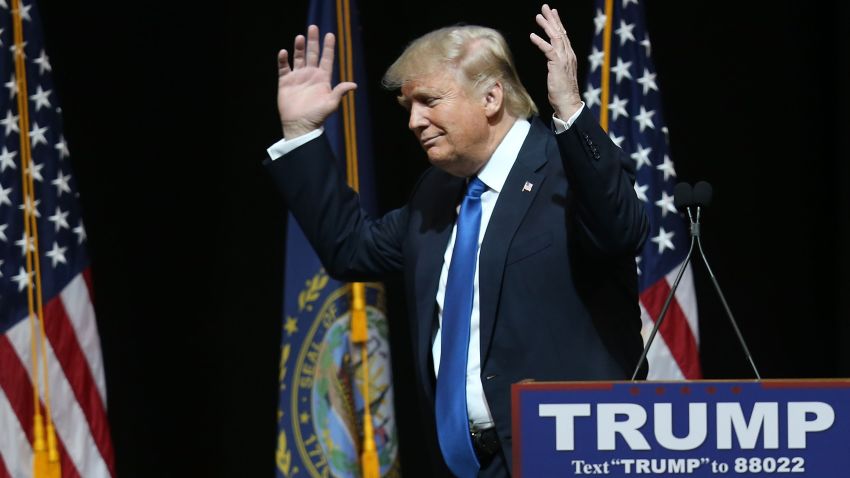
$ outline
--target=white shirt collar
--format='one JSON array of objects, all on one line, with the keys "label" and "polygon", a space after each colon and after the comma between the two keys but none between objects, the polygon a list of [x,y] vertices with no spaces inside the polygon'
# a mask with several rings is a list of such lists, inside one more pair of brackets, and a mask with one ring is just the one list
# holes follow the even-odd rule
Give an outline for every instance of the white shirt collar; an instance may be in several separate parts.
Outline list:
[{"label": "white shirt collar", "polygon": [[503,187],[521,148],[524,141],[530,129],[530,122],[523,118],[517,119],[491,157],[479,173],[477,177],[491,189],[499,193]]}]

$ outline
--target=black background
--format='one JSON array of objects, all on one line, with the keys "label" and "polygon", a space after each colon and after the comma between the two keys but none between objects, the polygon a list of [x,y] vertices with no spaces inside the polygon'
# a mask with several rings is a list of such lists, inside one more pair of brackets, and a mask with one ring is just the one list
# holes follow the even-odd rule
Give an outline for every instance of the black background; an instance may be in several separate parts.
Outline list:
[{"label": "black background", "polygon": [[[89,236],[99,326],[107,376],[110,418],[119,476],[272,476],[274,460],[285,210],[260,164],[266,147],[281,137],[275,104],[276,52],[304,30],[307,2],[65,2],[44,0],[39,3]],[[765,378],[850,376],[850,299],[848,159],[848,5],[843,2],[649,2],[646,15],[679,180],[708,180],[715,186],[715,203],[705,218],[704,242],[715,271]],[[528,40],[539,5],[523,1],[511,5],[480,1],[415,3],[364,1],[361,10],[372,107],[375,120],[379,203],[384,210],[400,205],[427,161],[406,129],[406,118],[392,94],[377,87],[382,73],[408,41],[434,28],[460,22],[484,24],[502,30],[513,47],[520,74],[545,115],[551,111],[546,104],[544,58]],[[702,267],[695,268],[705,378],[751,378],[751,374]],[[419,454],[406,331],[398,320],[393,337],[403,467],[408,476],[419,476],[425,461]],[[593,1],[555,2],[568,29],[584,78],[592,33]],[[390,315],[402,316],[404,306],[394,299]],[[390,293],[401,294],[398,281],[389,282]]]}]

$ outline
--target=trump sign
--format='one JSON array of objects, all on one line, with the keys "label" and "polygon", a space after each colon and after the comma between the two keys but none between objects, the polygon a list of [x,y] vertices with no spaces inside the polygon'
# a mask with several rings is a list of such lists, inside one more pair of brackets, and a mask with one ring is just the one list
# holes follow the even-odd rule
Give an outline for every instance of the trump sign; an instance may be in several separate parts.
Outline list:
[{"label": "trump sign", "polygon": [[648,476],[686,476],[690,477],[791,475],[824,478],[850,476],[850,380],[808,381],[754,381],[522,383],[513,385],[513,470],[516,477],[563,477],[601,475],[615,477]]}]

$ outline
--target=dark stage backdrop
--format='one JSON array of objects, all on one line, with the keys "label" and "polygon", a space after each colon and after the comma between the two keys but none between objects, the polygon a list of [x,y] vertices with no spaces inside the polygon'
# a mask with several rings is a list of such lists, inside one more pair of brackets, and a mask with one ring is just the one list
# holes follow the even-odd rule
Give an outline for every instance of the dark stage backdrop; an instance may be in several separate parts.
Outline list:
[{"label": "dark stage backdrop", "polygon": [[[72,2],[42,0],[46,37],[89,234],[98,318],[106,367],[110,417],[120,476],[272,476],[274,460],[285,210],[261,166],[265,148],[280,137],[275,105],[276,53],[304,29],[307,1],[182,3]],[[672,156],[681,180],[708,180],[715,185],[716,202],[704,219],[704,245],[765,377],[850,377],[850,298],[848,160],[848,6],[843,2],[648,2],[648,21],[671,140]],[[375,120],[379,197],[384,210],[400,205],[427,161],[406,129],[406,118],[391,93],[378,89],[380,75],[408,41],[433,28],[462,21],[493,26],[504,32],[514,49],[521,76],[547,114],[544,59],[528,40],[539,5],[527,2],[437,1],[422,3],[362,1],[361,9]],[[747,378],[751,376],[702,267],[695,269],[699,299],[703,367],[707,378]],[[404,469],[410,477],[422,469],[410,369],[407,331],[399,320],[393,332],[396,383]],[[566,23],[584,76],[592,31],[593,1],[556,2]],[[405,306],[395,298],[390,315],[401,318]],[[390,281],[390,290],[400,297],[400,283]]]}]

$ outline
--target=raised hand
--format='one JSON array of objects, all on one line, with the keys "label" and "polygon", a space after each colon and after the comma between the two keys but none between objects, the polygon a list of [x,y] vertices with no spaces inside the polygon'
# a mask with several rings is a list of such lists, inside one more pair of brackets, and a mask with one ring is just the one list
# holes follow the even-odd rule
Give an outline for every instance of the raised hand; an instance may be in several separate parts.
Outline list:
[{"label": "raised hand", "polygon": [[533,32],[530,36],[531,41],[543,52],[547,59],[548,74],[547,79],[548,99],[556,114],[560,119],[567,120],[581,107],[581,100],[577,78],[577,60],[557,11],[544,4],[542,8],[542,14],[536,14],[536,21],[543,29],[548,37],[548,42]]},{"label": "raised hand", "polygon": [[285,138],[292,139],[321,127],[327,117],[337,109],[343,95],[357,87],[354,82],[343,82],[333,87],[331,83],[334,61],[335,36],[331,33],[326,33],[320,57],[319,52],[319,30],[317,26],[309,25],[306,38],[301,34],[295,38],[293,60],[291,68],[289,62],[289,55],[286,49],[279,51],[278,108]]}]

